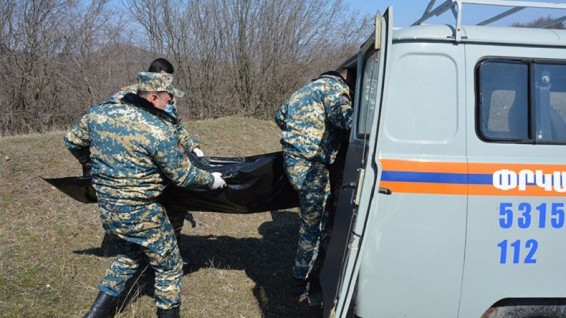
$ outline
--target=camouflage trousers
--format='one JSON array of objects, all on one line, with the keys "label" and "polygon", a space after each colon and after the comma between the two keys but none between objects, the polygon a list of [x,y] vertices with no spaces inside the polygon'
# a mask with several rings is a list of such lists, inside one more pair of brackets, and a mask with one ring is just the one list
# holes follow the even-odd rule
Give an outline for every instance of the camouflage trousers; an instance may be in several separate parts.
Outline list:
[{"label": "camouflage trousers", "polygon": [[185,218],[189,211],[187,210],[181,210],[170,208],[166,206],[165,205],[166,213],[166,214],[173,228],[175,235],[178,239],[180,238],[182,229],[184,225]]},{"label": "camouflage trousers", "polygon": [[163,309],[169,309],[180,305],[181,281],[183,272],[179,249],[172,226],[165,214],[164,208],[156,202],[138,206],[121,205],[99,202],[101,220],[104,228],[109,233],[115,235],[118,239],[116,243],[118,254],[108,268],[104,277],[99,284],[100,290],[112,296],[119,296],[124,290],[126,281],[133,276],[139,266],[141,259],[145,254],[155,272],[155,298],[157,307]]},{"label": "camouflage trousers", "polygon": [[328,220],[328,212],[326,208],[327,202],[330,195],[330,187],[329,172],[325,164],[285,154],[284,155],[284,162],[287,174],[291,184],[299,194],[300,208],[300,222],[298,246],[292,275],[296,278],[301,279],[306,279],[312,270],[319,253],[319,247],[326,234],[326,227]]}]

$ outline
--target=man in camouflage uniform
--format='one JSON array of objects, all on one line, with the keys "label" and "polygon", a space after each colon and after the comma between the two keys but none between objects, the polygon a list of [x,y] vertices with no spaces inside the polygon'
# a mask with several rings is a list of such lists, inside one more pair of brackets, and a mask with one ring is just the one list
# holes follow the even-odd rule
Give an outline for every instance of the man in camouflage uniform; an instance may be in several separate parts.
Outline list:
[{"label": "man in camouflage uniform", "polygon": [[337,72],[325,72],[317,79],[298,90],[280,107],[275,116],[275,121],[282,131],[281,141],[286,172],[291,184],[299,192],[300,206],[300,223],[298,249],[292,274],[293,282],[291,293],[297,297],[306,295],[309,278],[318,279],[318,273],[311,273],[319,252],[319,245],[324,238],[328,216],[327,203],[330,193],[330,180],[328,167],[334,162],[339,148],[342,133],[350,129],[352,111],[349,88],[343,76]]},{"label": "man in camouflage uniform", "polygon": [[182,270],[179,250],[172,226],[165,214],[164,208],[155,201],[165,187],[166,177],[179,186],[208,186],[212,189],[222,188],[226,184],[219,173],[209,173],[193,166],[177,148],[176,120],[164,111],[167,103],[174,97],[182,94],[171,86],[173,75],[145,72],[138,75],[138,94],[126,94],[116,103],[96,105],[65,135],[65,145],[84,166],[91,166],[92,182],[97,194],[102,224],[105,230],[119,238],[118,254],[108,268],[99,285],[100,291],[86,318],[113,316],[115,302],[124,289],[126,281],[135,273],[144,254],[155,271],[155,294],[158,317],[179,317]]},{"label": "man in camouflage uniform", "polygon": [[[174,99],[166,106],[165,110],[168,114],[175,118],[176,122],[175,127],[175,131],[178,136],[179,142],[177,146],[186,151],[193,152],[196,156],[201,157],[205,155],[200,148],[198,143],[195,139],[191,137],[188,131],[182,122],[182,120],[177,111],[176,99]],[[166,206],[167,215],[174,229],[176,238],[180,240],[185,218],[188,212],[187,210],[176,210],[170,207]],[[156,58],[149,66],[148,72],[174,74],[174,67],[167,59],[161,58]],[[112,104],[118,102],[127,94],[136,94],[138,90],[138,83],[123,87],[117,92],[101,103]],[[185,264],[189,262],[182,254],[182,259]]]},{"label": "man in camouflage uniform", "polygon": [[[205,156],[200,148],[198,143],[195,139],[191,137],[188,131],[182,122],[182,120],[179,116],[175,99],[173,99],[167,106],[165,110],[167,112],[177,120],[176,129],[179,136],[179,145],[183,147],[186,151],[192,152],[199,157]],[[174,67],[169,61],[163,58],[158,58],[151,63],[148,72],[174,74]],[[126,94],[131,93],[135,94],[138,90],[138,84],[133,84],[121,88],[119,91],[108,98],[104,101],[105,103],[109,102],[111,103],[121,99]]]}]

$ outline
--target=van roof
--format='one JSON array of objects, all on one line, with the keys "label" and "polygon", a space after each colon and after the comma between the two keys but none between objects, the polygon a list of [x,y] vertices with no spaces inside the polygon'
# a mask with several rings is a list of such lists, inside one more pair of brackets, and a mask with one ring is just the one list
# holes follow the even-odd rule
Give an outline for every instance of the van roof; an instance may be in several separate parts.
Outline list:
[{"label": "van roof", "polygon": [[[511,27],[500,27],[469,25],[460,26],[460,42],[469,42],[493,43],[502,44],[500,43],[523,45],[550,46],[555,46],[566,47],[566,30],[552,29],[542,29]],[[393,32],[393,41],[448,41],[452,42],[456,41],[455,36],[455,28],[451,25],[418,25],[405,28],[397,29]]]}]

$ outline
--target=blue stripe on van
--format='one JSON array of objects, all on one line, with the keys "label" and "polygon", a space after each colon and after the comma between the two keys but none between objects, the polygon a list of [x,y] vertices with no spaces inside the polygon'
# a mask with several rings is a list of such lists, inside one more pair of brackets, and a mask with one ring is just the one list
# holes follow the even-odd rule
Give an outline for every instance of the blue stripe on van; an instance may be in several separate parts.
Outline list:
[{"label": "blue stripe on van", "polygon": [[381,181],[408,182],[433,183],[458,184],[467,184],[488,185],[492,184],[492,174],[469,174],[447,173],[419,172],[393,171],[383,171]]}]

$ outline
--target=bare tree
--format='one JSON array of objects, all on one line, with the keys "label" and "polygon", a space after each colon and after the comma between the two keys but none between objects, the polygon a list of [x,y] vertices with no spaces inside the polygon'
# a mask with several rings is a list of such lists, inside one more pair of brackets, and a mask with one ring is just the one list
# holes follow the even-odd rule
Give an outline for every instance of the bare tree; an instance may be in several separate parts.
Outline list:
[{"label": "bare tree", "polygon": [[[0,75],[0,84],[3,89],[0,93],[0,135],[34,132],[65,128],[74,122],[94,104],[103,100],[122,86],[133,83],[137,72],[145,70],[150,61],[162,55],[175,62],[177,84],[189,93],[180,105],[182,114],[200,118],[212,118],[233,115],[271,118],[276,107],[298,87],[325,70],[336,68],[341,62],[355,53],[362,40],[370,30],[367,18],[350,11],[341,0],[125,0],[123,4],[108,0],[0,0],[0,61],[4,67]],[[131,15],[112,14],[123,5]]]},{"label": "bare tree", "polygon": [[0,6],[0,17],[2,28],[0,39],[0,60],[5,64],[4,71],[0,73],[0,82],[3,88],[1,108],[4,115],[0,122],[0,134],[7,134],[33,132],[40,132],[59,127],[65,127],[86,109],[84,101],[88,103],[98,97],[95,92],[101,88],[93,84],[99,71],[99,62],[94,62],[94,52],[107,44],[104,38],[110,34],[120,34],[120,30],[112,26],[114,22],[108,20],[110,16],[103,10],[107,0],[93,0],[88,4],[75,0],[32,0],[28,1],[2,0]]},{"label": "bare tree", "polygon": [[[153,51],[158,51],[173,57],[179,67],[177,78],[190,90],[189,101],[192,114],[200,118],[230,115],[252,116],[269,119],[275,109],[294,89],[322,71],[333,68],[355,52],[369,26],[367,18],[359,17],[345,7],[342,0],[333,1],[317,0],[291,0],[278,2],[261,0],[205,0],[183,1],[165,0],[156,4],[157,0],[130,0],[128,4],[135,18],[144,27]],[[159,29],[153,24],[156,20],[161,22]]]},{"label": "bare tree", "polygon": [[59,25],[64,14],[63,8],[70,2],[66,1],[6,1],[2,7],[4,22],[2,39],[3,55],[8,70],[3,73],[1,78],[9,102],[2,107],[7,107],[4,119],[5,125],[33,131],[35,129],[34,124],[38,119],[40,101],[48,87],[49,82],[46,76],[48,72],[46,58],[58,49],[59,35],[53,32],[47,32],[48,29]]}]

